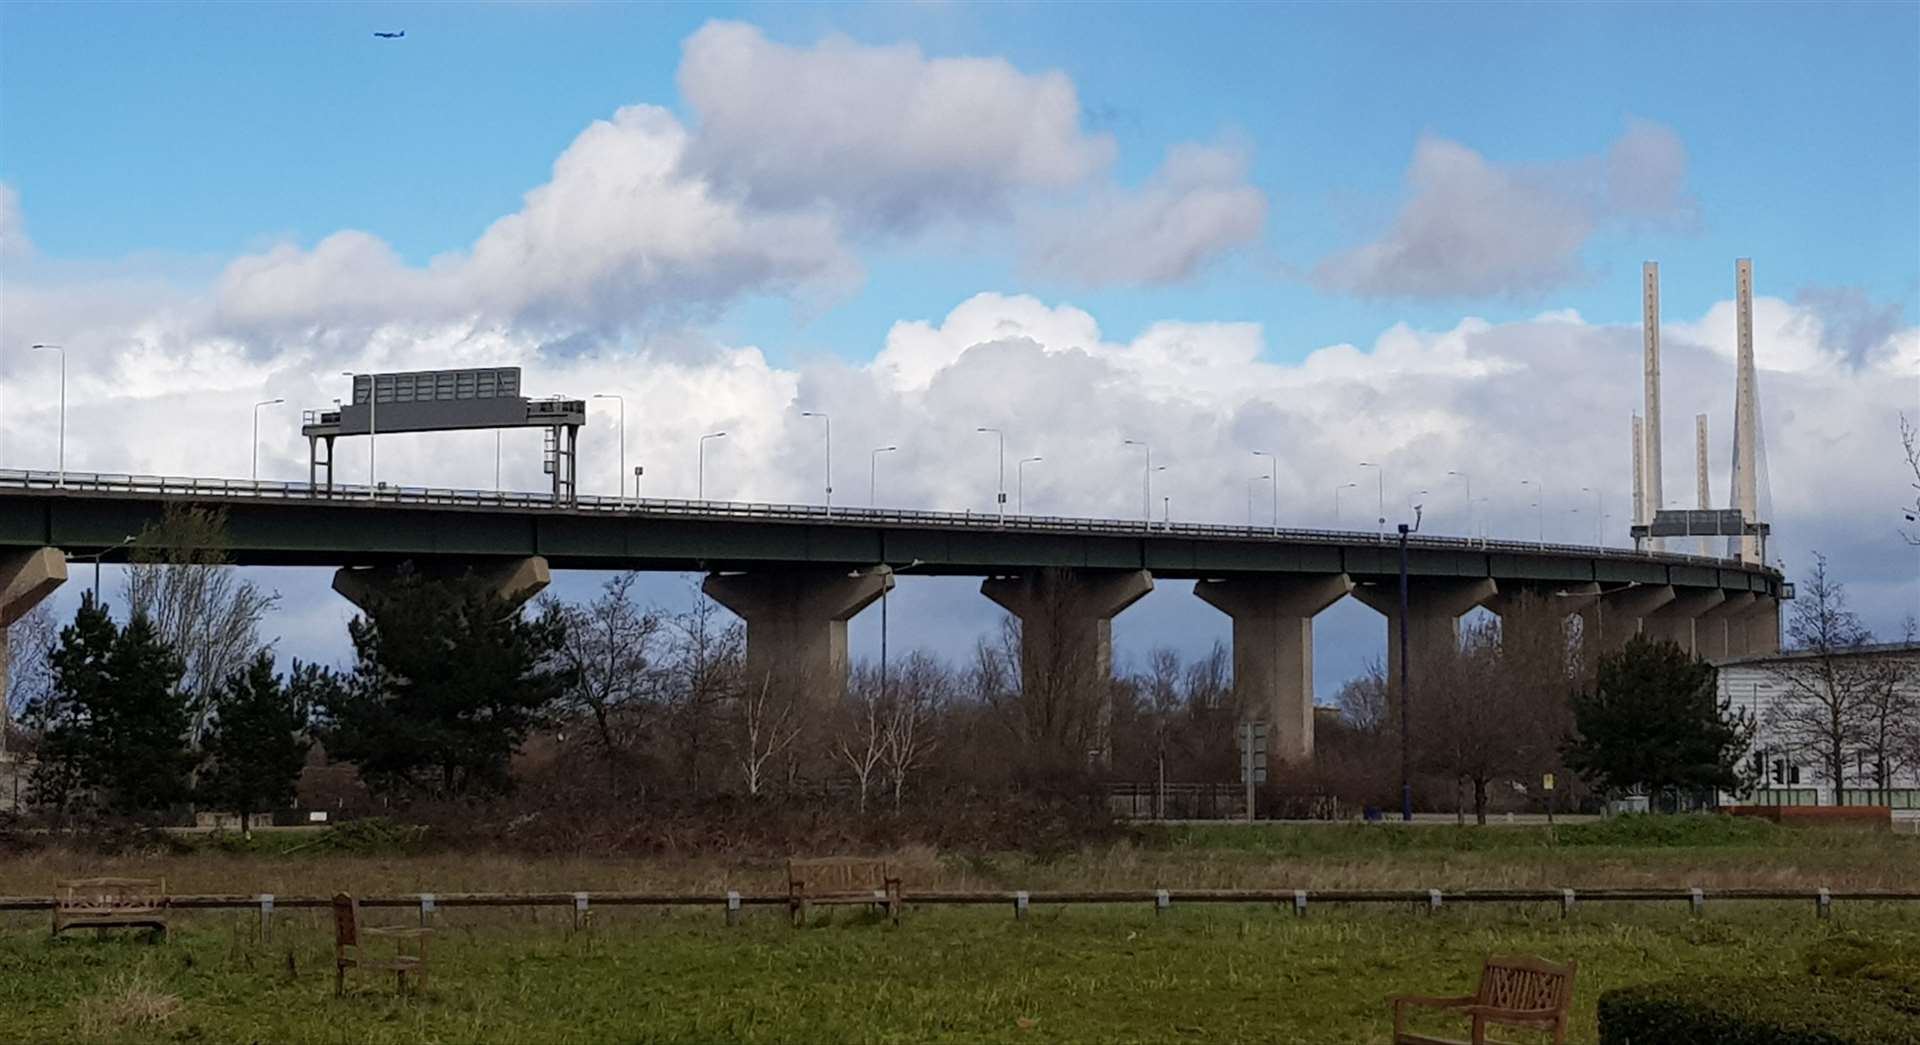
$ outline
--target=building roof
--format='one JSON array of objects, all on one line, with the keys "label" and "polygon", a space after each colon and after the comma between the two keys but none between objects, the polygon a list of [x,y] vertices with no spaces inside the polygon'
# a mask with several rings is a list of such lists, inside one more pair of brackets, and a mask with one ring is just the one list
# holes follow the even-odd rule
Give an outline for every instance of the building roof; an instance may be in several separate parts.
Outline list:
[{"label": "building roof", "polygon": [[[1819,655],[1817,651],[1806,649],[1788,649],[1777,652],[1712,660],[1715,666],[1721,668],[1746,665],[1760,665],[1785,661],[1808,659]],[[1885,656],[1920,655],[1920,642],[1896,642],[1892,643],[1871,643],[1832,652],[1836,656]]]}]

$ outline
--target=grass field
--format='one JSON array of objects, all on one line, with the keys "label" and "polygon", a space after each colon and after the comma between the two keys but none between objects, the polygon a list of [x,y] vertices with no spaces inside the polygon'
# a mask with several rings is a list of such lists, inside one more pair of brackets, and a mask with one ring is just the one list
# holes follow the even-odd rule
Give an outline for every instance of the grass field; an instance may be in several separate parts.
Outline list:
[{"label": "grass field", "polygon": [[[1710,904],[1702,918],[1672,904],[1581,905],[1564,921],[1556,904],[1447,907],[1439,912],[1316,905],[1305,920],[1274,906],[1036,908],[1024,924],[1003,908],[911,908],[900,927],[845,909],[797,931],[774,909],[752,910],[742,926],[727,928],[717,910],[598,909],[592,934],[572,934],[565,911],[447,909],[440,914],[431,989],[402,1001],[386,979],[357,982],[346,999],[332,998],[331,932],[325,911],[280,911],[271,943],[260,941],[252,913],[179,912],[171,941],[155,947],[131,938],[48,940],[44,913],[0,917],[0,1041],[575,1042],[624,1041],[1384,1041],[1388,994],[1466,992],[1483,954],[1515,951],[1580,962],[1574,1041],[1593,1041],[1595,1000],[1610,986],[1702,973],[1773,975],[1805,971],[1811,949],[1841,936],[1911,952],[1920,948],[1920,905],[1838,903],[1830,921],[1815,920],[1810,904]],[[1201,827],[1142,833],[1128,842],[1042,861],[1020,854],[899,853],[909,890],[941,888],[1437,887],[1663,885],[1920,889],[1920,842],[1883,835],[1803,833],[1753,823],[1665,820],[1611,822],[1557,830],[1346,827]],[[248,847],[214,840],[191,852],[136,851],[106,858],[58,847],[0,861],[0,894],[48,894],[55,879],[82,874],[166,875],[172,893],[650,890],[780,892],[778,859],[539,859],[311,844],[312,836],[265,836]],[[370,909],[368,923],[404,924],[411,912]]]},{"label": "grass field", "polygon": [[1920,947],[1920,914],[1883,908],[1845,907],[1824,923],[1798,905],[1718,910],[1699,920],[1671,907],[1579,913],[1566,922],[1549,910],[1319,910],[1303,921],[1275,908],[1037,910],[1026,924],[1001,911],[913,911],[900,927],[844,911],[824,923],[794,931],[777,912],[758,912],[731,930],[715,914],[615,912],[590,934],[571,934],[564,919],[444,911],[430,988],[418,997],[399,999],[385,977],[355,982],[344,1000],[331,996],[331,938],[319,912],[282,913],[272,943],[259,943],[247,915],[199,915],[159,947],[132,938],[47,940],[40,923],[13,926],[0,942],[0,1040],[361,1042],[840,1041],[1116,1041],[1351,1042],[1384,1040],[1390,993],[1466,993],[1480,957],[1490,951],[1532,953],[1580,962],[1574,1040],[1593,1041],[1595,1000],[1608,987],[1705,971],[1770,975],[1803,970],[1809,947],[1838,933],[1897,946]]}]

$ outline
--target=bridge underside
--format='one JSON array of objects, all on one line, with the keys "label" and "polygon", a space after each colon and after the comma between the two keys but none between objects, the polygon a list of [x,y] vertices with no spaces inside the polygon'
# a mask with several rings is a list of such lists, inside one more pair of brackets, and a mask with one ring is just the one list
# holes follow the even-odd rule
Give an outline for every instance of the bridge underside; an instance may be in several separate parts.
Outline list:
[{"label": "bridge underside", "polygon": [[[1158,581],[1192,580],[1198,596],[1233,619],[1236,697],[1245,718],[1269,722],[1269,759],[1277,766],[1312,758],[1312,618],[1349,593],[1389,617],[1389,669],[1398,671],[1398,545],[1348,534],[1181,533],[1137,528],[956,524],[850,518],[792,521],[676,511],[580,511],[293,498],[194,498],[226,509],[230,556],[238,565],[340,566],[343,595],[404,561],[434,572],[471,571],[519,591],[536,590],[526,570],[569,569],[701,572],[711,575],[706,591],[748,621],[749,662],[769,674],[777,665],[799,665],[806,675],[799,688],[823,703],[845,691],[845,623],[892,584],[888,567],[925,575],[984,577],[983,592],[1021,619],[1029,636],[1054,636],[1061,654],[1102,679],[1111,671],[1106,637],[1111,619]],[[1582,634],[1609,645],[1637,633],[1674,640],[1704,658],[1777,650],[1781,583],[1778,573],[1737,563],[1596,549],[1526,547],[1429,538],[1409,543],[1408,648],[1415,660],[1451,641],[1461,615],[1483,605],[1499,613],[1529,603],[1581,618]],[[60,548],[81,552],[112,547],[161,515],[167,497],[0,490],[0,554],[20,576],[65,573]],[[0,610],[28,607],[59,581],[25,579]],[[1522,591],[1545,601],[1515,602]]]}]

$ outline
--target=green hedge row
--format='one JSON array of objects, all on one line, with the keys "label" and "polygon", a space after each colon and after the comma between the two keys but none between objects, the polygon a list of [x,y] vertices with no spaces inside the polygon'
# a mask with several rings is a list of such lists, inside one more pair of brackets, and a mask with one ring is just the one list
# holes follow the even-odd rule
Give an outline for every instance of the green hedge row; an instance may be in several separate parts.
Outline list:
[{"label": "green hedge row", "polygon": [[1764,978],[1705,978],[1655,983],[1606,991],[1598,1001],[1598,1020],[1601,1045],[1920,1045],[1920,995],[1900,983],[1808,976]]}]

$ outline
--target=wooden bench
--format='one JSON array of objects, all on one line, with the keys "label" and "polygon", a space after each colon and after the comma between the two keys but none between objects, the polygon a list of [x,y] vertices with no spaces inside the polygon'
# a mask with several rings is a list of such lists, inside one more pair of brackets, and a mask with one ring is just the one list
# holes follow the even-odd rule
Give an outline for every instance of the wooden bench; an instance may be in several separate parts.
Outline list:
[{"label": "wooden bench", "polygon": [[811,904],[863,904],[883,906],[888,916],[897,924],[901,908],[901,881],[884,860],[858,857],[828,857],[804,859],[789,859],[787,865],[789,908],[794,926],[804,925]]},{"label": "wooden bench", "polygon": [[[1460,997],[1399,996],[1392,998],[1395,1045],[1481,1045],[1488,1042],[1487,1029],[1493,1025],[1530,1029],[1550,1034],[1554,1045],[1564,1045],[1577,963],[1560,964],[1529,957],[1488,957],[1484,962],[1476,993]],[[1408,1009],[1416,1006],[1448,1010],[1471,1020],[1471,1037],[1465,1042],[1410,1033],[1405,1026]]]},{"label": "wooden bench", "polygon": [[154,940],[164,939],[168,928],[168,905],[164,879],[98,877],[59,882],[52,917],[52,933],[56,936],[69,928],[86,928],[98,930],[121,928],[144,928],[150,930]]},{"label": "wooden bench", "polygon": [[[349,894],[342,893],[335,896],[332,903],[336,930],[336,996],[343,996],[345,976],[348,969],[395,972],[397,991],[405,993],[408,973],[416,973],[416,989],[425,989],[428,972],[428,946],[433,930],[426,928],[388,928],[366,927],[361,924],[358,900]],[[367,952],[368,939],[385,939],[394,941],[394,954],[390,957],[372,957]],[[414,945],[412,953],[407,953],[406,945],[410,940]]]}]

